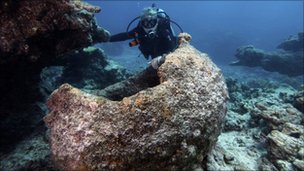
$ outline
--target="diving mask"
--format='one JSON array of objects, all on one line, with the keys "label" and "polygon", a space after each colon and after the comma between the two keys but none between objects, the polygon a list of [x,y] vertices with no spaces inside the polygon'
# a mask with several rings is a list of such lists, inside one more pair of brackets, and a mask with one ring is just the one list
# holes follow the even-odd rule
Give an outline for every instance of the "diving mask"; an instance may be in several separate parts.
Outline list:
[{"label": "diving mask", "polygon": [[143,18],[141,21],[142,28],[143,27],[149,29],[153,28],[153,26],[154,28],[156,24],[157,26],[158,19],[157,21],[157,17],[153,17],[149,16],[150,17]]},{"label": "diving mask", "polygon": [[157,17],[152,17],[150,16],[141,20],[141,25],[146,33],[147,33],[147,36],[152,39],[156,36],[156,30],[158,25],[158,21]]}]

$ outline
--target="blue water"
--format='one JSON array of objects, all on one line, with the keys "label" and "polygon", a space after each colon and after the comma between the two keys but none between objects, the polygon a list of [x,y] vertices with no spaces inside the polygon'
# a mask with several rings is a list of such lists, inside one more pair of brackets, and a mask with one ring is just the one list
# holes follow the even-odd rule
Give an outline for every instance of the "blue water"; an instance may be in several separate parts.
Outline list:
[{"label": "blue water", "polygon": [[[235,51],[239,46],[251,44],[258,48],[268,51],[276,50],[276,46],[291,35],[295,35],[299,32],[303,31],[303,1],[90,1],[89,3],[102,7],[102,12],[96,15],[98,23],[113,34],[126,31],[127,26],[131,20],[138,16],[143,8],[149,6],[154,2],[160,8],[164,9],[170,17],[180,25],[184,31],[189,33],[193,36],[192,44],[198,49],[209,54],[215,63],[220,64],[227,64],[233,60]],[[128,46],[128,42],[124,42],[124,45]],[[176,32],[180,31],[175,27]],[[136,21],[133,26],[131,28],[135,27]]]}]

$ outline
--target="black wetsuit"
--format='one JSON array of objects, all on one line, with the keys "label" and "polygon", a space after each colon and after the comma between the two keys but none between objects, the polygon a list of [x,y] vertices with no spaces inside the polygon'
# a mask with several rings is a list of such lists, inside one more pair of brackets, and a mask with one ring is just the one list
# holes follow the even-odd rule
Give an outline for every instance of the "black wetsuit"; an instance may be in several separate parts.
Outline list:
[{"label": "black wetsuit", "polygon": [[156,36],[153,38],[149,38],[147,34],[144,30],[140,25],[140,23],[132,30],[127,33],[128,32],[121,33],[111,36],[110,41],[111,42],[123,41],[129,39],[137,39],[139,44],[139,48],[142,53],[145,57],[147,59],[148,59],[150,55],[152,59],[156,57],[172,51],[176,48],[177,44],[177,38],[175,37],[171,28],[169,19],[163,17],[159,17],[158,26],[157,25]]}]

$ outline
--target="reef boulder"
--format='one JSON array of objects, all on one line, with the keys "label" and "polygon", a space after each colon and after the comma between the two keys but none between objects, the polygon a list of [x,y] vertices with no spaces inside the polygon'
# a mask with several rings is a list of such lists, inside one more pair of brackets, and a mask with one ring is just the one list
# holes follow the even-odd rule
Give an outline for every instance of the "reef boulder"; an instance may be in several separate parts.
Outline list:
[{"label": "reef boulder", "polygon": [[51,158],[57,168],[63,170],[174,170],[199,168],[202,160],[214,145],[221,131],[226,112],[226,102],[228,98],[228,92],[221,72],[212,62],[206,54],[201,53],[187,43],[183,43],[175,52],[168,54],[165,62],[157,71],[159,84],[153,87],[147,88],[121,100],[112,101],[100,96],[85,93],[67,84],[62,85],[59,89],[53,92],[48,101],[49,113],[44,119],[50,131]]},{"label": "reef boulder", "polygon": [[266,144],[266,148],[268,153],[268,157],[271,162],[279,169],[277,170],[303,170],[304,168],[304,160],[303,162],[304,154],[304,129],[303,125],[297,125],[289,123],[285,123],[282,128],[282,129],[277,130],[273,130],[267,135]]},{"label": "reef boulder", "polygon": [[3,0],[0,10],[0,64],[15,61],[39,61],[45,63],[54,60],[55,56],[77,49],[83,48],[93,44],[93,43],[106,41],[109,37],[109,32],[98,26],[95,20],[94,14],[100,11],[100,7],[95,7],[80,1],[68,0],[39,0],[35,1],[21,0],[16,1],[10,0]]},{"label": "reef boulder", "polygon": [[295,52],[299,51],[303,51],[304,36],[304,32],[299,32],[301,33],[297,33],[299,34],[295,36],[296,35],[291,36],[286,40],[277,46],[277,48],[286,50],[287,51]]},{"label": "reef boulder", "polygon": [[[297,109],[303,113],[304,113],[304,86],[301,91],[300,89],[296,94],[295,92],[295,94],[293,98],[294,98],[293,100],[293,104]],[[303,117],[303,124],[304,122],[304,115]]]},{"label": "reef boulder", "polygon": [[262,49],[258,49],[251,45],[243,46],[237,49],[235,56],[238,59],[230,64],[232,65],[239,65],[251,67],[262,67],[265,71],[276,72],[290,76],[298,76],[304,74],[304,69],[303,62],[304,64],[303,41],[303,33],[299,33],[298,37],[287,40],[277,47],[283,50],[279,50],[272,52],[264,52]]}]

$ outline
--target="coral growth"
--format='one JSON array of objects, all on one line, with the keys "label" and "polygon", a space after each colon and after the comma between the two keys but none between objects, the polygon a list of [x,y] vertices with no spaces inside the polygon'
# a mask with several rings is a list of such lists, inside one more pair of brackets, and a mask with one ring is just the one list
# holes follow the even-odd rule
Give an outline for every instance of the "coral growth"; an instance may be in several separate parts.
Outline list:
[{"label": "coral growth", "polygon": [[37,62],[47,64],[51,61],[53,61],[56,55],[60,55],[67,52],[85,47],[97,42],[107,41],[109,37],[109,33],[97,25],[94,16],[93,12],[100,12],[99,8],[91,6],[80,1],[64,0],[43,0],[35,1],[19,0],[15,6],[13,13],[8,13],[0,9],[0,26],[1,24],[0,33],[0,64],[15,61]]},{"label": "coral growth", "polygon": [[[0,145],[0,152],[6,153],[12,149],[14,145],[36,129],[37,125],[41,124],[41,120],[46,111],[44,101],[52,90],[59,86],[53,82],[61,72],[60,68],[68,64],[65,60],[65,53],[70,52],[70,58],[77,56],[71,54],[75,50],[79,50],[96,42],[105,41],[109,38],[109,33],[97,25],[93,12],[98,12],[99,9],[84,3],[70,0],[1,0],[0,15],[0,95],[0,134],[1,138]],[[104,69],[100,65],[98,70],[94,70],[97,66],[92,68],[93,71],[113,74],[111,83],[116,82],[122,78],[114,78],[120,70],[112,68],[105,61],[104,66],[109,68]],[[45,68],[51,65],[57,65],[49,70]],[[40,75],[41,70],[45,71]],[[40,93],[43,88],[44,93]],[[119,74],[123,77],[124,73]],[[107,82],[105,77],[103,81]],[[75,64],[77,62],[75,57]]]},{"label": "coral growth", "polygon": [[[157,70],[158,80],[158,85],[148,86],[144,85],[145,89],[140,88],[130,96],[115,101],[85,93],[67,84],[63,85],[52,94],[48,101],[49,113],[44,119],[50,130],[50,142],[52,159],[57,168],[63,170],[181,170],[198,169],[203,159],[215,144],[220,133],[226,112],[226,103],[228,95],[221,71],[213,64],[207,55],[201,53],[190,45],[186,43],[172,53],[167,55],[165,63]],[[149,67],[147,72],[151,71]],[[125,89],[130,87],[121,87]]]},{"label": "coral growth", "polygon": [[298,99],[303,96],[292,87],[279,83],[266,84],[258,79],[248,78],[248,80],[244,79],[240,82],[235,79],[227,79],[227,83],[231,98],[228,104],[228,111],[226,117],[226,121],[224,129],[220,136],[216,146],[208,156],[206,166],[207,170],[303,170],[304,129],[303,128],[304,115],[296,108]]}]

